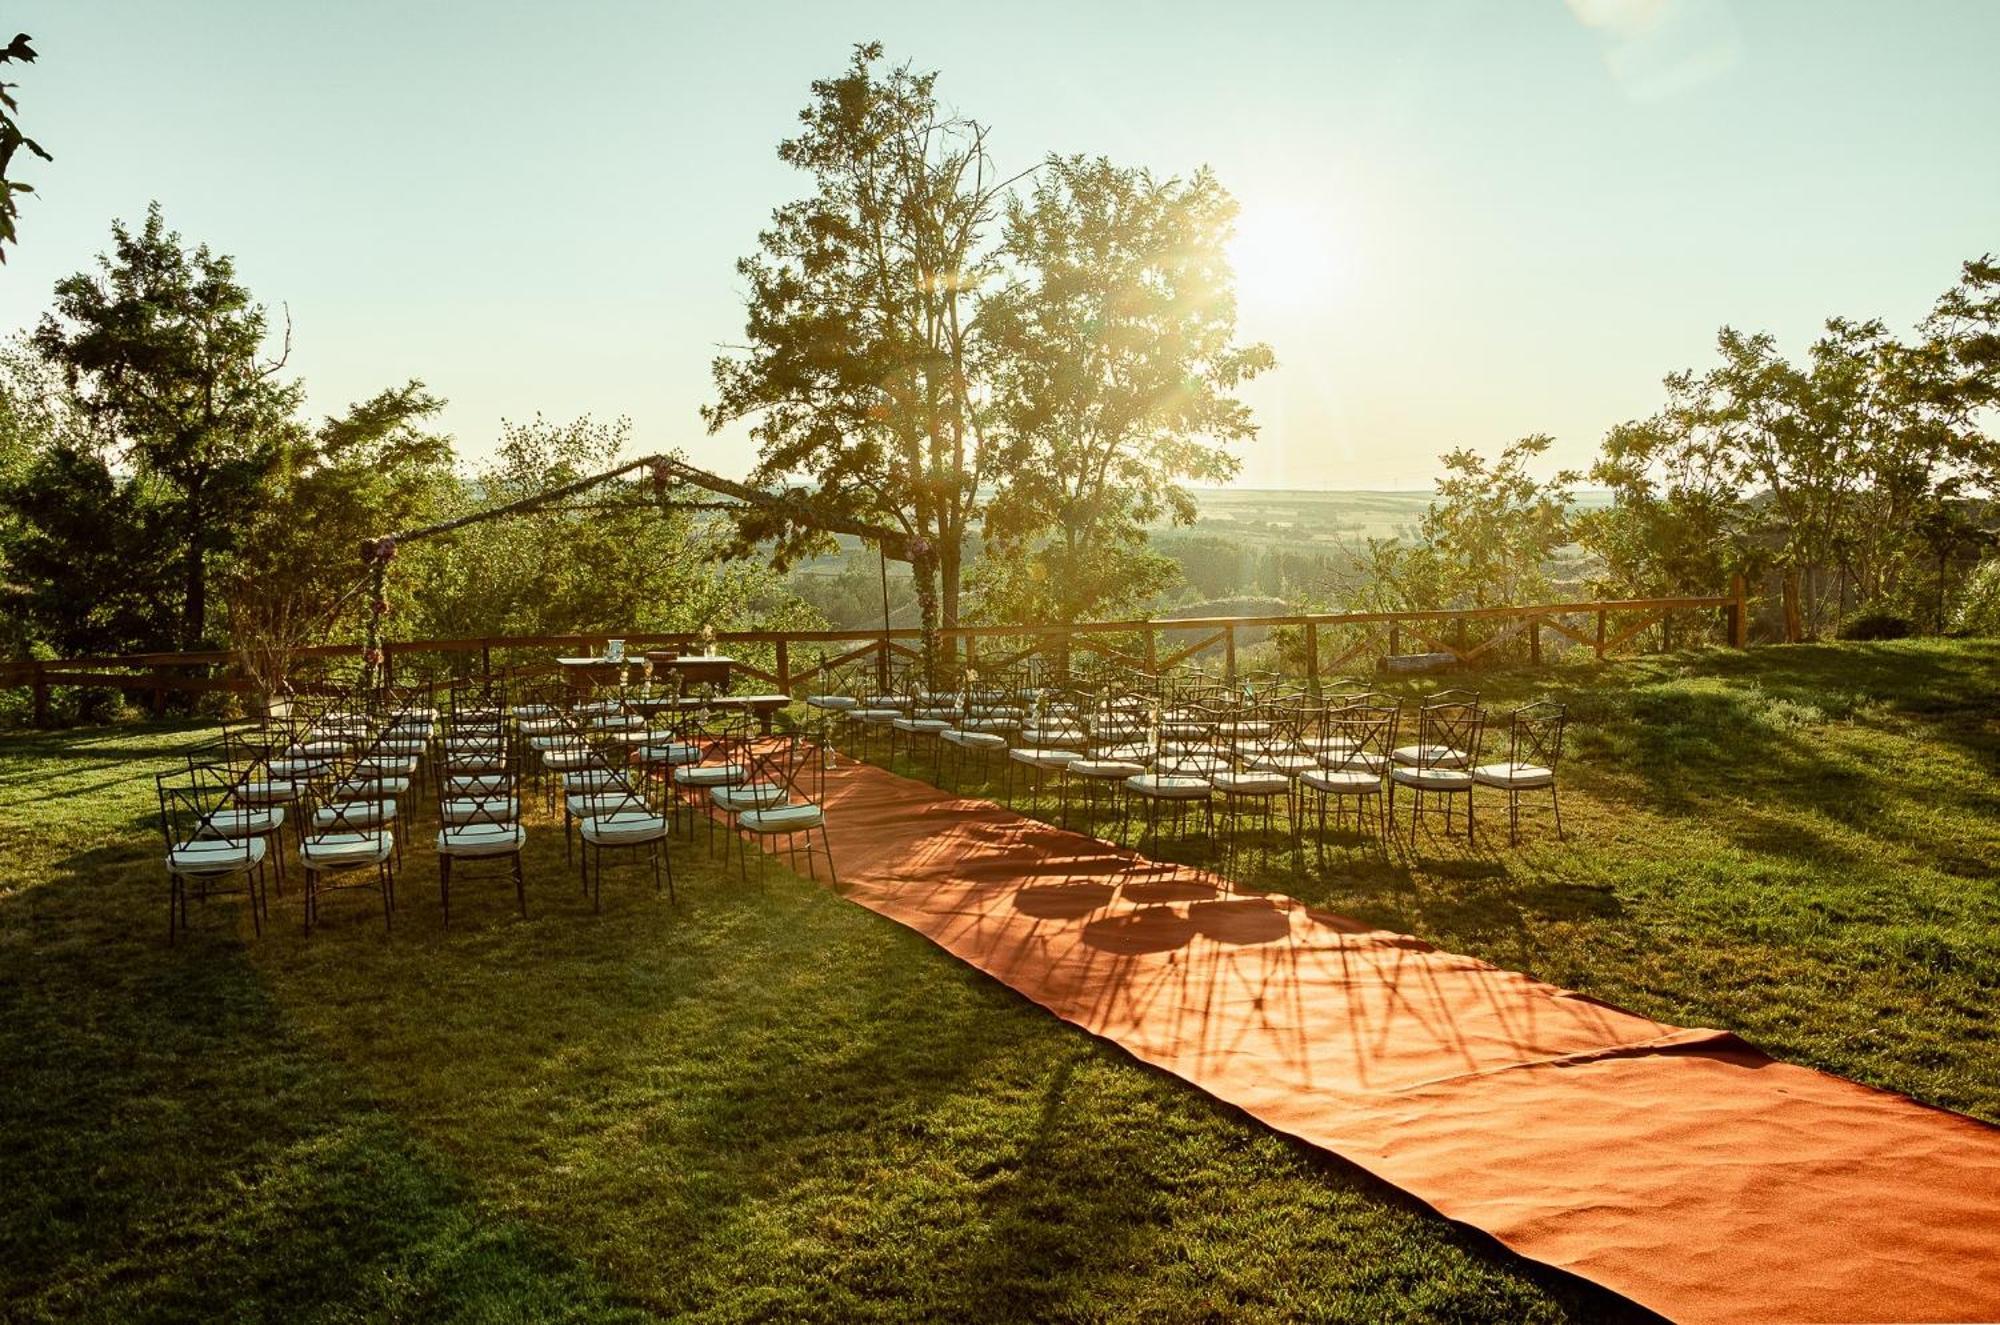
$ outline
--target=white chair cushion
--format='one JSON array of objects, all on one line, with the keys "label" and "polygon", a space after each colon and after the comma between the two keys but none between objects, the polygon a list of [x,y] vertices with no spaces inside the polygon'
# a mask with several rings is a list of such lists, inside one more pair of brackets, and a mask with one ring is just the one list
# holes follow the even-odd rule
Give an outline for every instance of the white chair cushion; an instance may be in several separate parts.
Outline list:
[{"label": "white chair cushion", "polygon": [[1401,766],[1390,769],[1390,778],[1400,785],[1412,787],[1422,790],[1451,791],[1465,790],[1473,786],[1473,778],[1471,773],[1462,769],[1438,768],[1423,769]]},{"label": "white chair cushion", "polygon": [[1356,749],[1323,752],[1318,759],[1322,767],[1344,771],[1365,771],[1379,776],[1388,766],[1389,760],[1380,755]]},{"label": "white chair cushion", "polygon": [[288,803],[297,799],[298,787],[295,781],[281,779],[251,779],[236,785],[235,794],[239,800],[254,805]]},{"label": "white chair cushion", "polygon": [[437,836],[436,850],[441,856],[476,857],[511,854],[521,849],[525,841],[525,829],[517,824],[482,823],[444,828]]},{"label": "white chair cushion", "polygon": [[1380,772],[1361,769],[1318,769],[1301,773],[1300,780],[1303,785],[1334,795],[1362,795],[1379,793],[1383,787]]},{"label": "white chair cushion", "polygon": [[284,757],[269,761],[268,770],[274,778],[282,780],[295,780],[323,774],[330,766],[329,761],[302,757]]},{"label": "white chair cushion", "polygon": [[314,827],[321,832],[338,827],[344,830],[350,828],[371,828],[394,820],[397,815],[397,804],[393,799],[380,802],[359,802],[338,807],[323,807],[315,812]]},{"label": "white chair cushion", "polygon": [[1066,771],[1073,775],[1096,780],[1121,781],[1146,772],[1142,763],[1116,758],[1081,758],[1066,765]]},{"label": "white chair cushion", "polygon": [[498,820],[511,821],[519,817],[519,801],[513,797],[469,797],[447,800],[441,806],[441,819],[447,825],[462,825],[476,819],[481,821]]},{"label": "white chair cushion", "polygon": [[484,774],[480,775],[457,775],[446,777],[444,783],[447,792],[456,796],[489,794],[503,790],[509,780],[503,775]]},{"label": "white chair cushion", "polygon": [[228,808],[220,809],[211,814],[203,825],[202,836],[227,839],[260,836],[277,830],[284,823],[285,813],[281,807],[262,808]]},{"label": "white chair cushion", "polygon": [[1024,727],[1021,734],[1024,742],[1031,746],[1062,747],[1085,743],[1088,738],[1087,733],[1079,727],[1065,725],[1045,726],[1038,727]]},{"label": "white chair cushion", "polygon": [[1283,794],[1290,789],[1290,779],[1283,774],[1264,771],[1234,772],[1225,770],[1215,773],[1211,780],[1213,787],[1226,794],[1241,795],[1262,795]]},{"label": "white chair cushion", "polygon": [[185,875],[215,875],[232,873],[253,868],[264,859],[266,843],[260,838],[237,840],[214,838],[186,842],[170,849],[167,856],[168,869],[172,872]]},{"label": "white chair cushion", "polygon": [[983,750],[1004,749],[1006,745],[1006,738],[998,733],[972,730],[946,730],[939,735],[946,742],[962,748]]},{"label": "white chair cushion", "polygon": [[699,787],[713,787],[734,785],[745,781],[748,775],[744,766],[736,763],[709,765],[697,765],[685,767],[677,774],[676,779],[681,785]]},{"label": "white chair cushion", "polygon": [[809,706],[825,710],[842,711],[858,708],[859,700],[852,696],[832,694],[810,695],[806,701]]},{"label": "white chair cushion", "polygon": [[1462,768],[1470,763],[1470,759],[1464,752],[1449,746],[1439,745],[1408,745],[1394,749],[1393,756],[1396,763],[1407,766],[1427,765],[1433,768],[1453,769]]},{"label": "white chair cushion", "polygon": [[607,768],[571,770],[560,775],[561,786],[566,793],[583,793],[599,790],[621,776],[614,770]]},{"label": "white chair cushion", "polygon": [[1080,751],[1024,746],[1008,750],[1008,758],[1037,768],[1048,769],[1060,769],[1083,757]]},{"label": "white chair cushion", "polygon": [[387,859],[393,849],[393,837],[389,832],[344,832],[308,837],[301,847],[301,857],[306,867],[314,869],[338,868],[379,863]]},{"label": "white chair cushion", "polygon": [[337,782],[334,789],[337,798],[362,800],[371,798],[379,791],[381,795],[392,798],[407,793],[411,785],[411,778],[383,775],[370,775],[363,773]]},{"label": "white chair cushion", "polygon": [[896,718],[891,724],[894,729],[915,734],[935,734],[948,730],[952,724],[948,719],[939,718],[916,717],[918,718]]},{"label": "white chair cushion", "polygon": [[665,838],[668,831],[668,821],[664,816],[638,811],[628,811],[582,820],[579,831],[584,841],[599,845],[634,845]]},{"label": "white chair cushion", "polygon": [[1248,767],[1254,771],[1296,775],[1318,766],[1318,760],[1315,755],[1304,753],[1283,753],[1267,752],[1254,755],[1248,760]]},{"label": "white chair cushion", "polygon": [[802,804],[748,811],[740,815],[737,821],[740,826],[757,833],[799,832],[824,825],[824,812],[819,805]]},{"label": "white chair cushion", "polygon": [[1203,778],[1155,773],[1143,773],[1126,779],[1125,785],[1134,794],[1157,799],[1207,799],[1212,793],[1211,784]]},{"label": "white chair cushion", "polygon": [[685,743],[648,744],[639,748],[637,754],[639,761],[646,764],[679,766],[699,763],[702,753],[699,747]]},{"label": "white chair cushion", "polygon": [[863,722],[875,725],[886,725],[900,719],[903,715],[900,709],[871,707],[848,710],[849,716]]},{"label": "white chair cushion", "polygon": [[570,816],[581,819],[598,818],[624,812],[646,812],[650,809],[641,795],[621,789],[609,789],[604,791],[566,796],[565,804]]},{"label": "white chair cushion", "polygon": [[1502,762],[1479,766],[1473,770],[1473,779],[1481,785],[1512,790],[1535,789],[1551,786],[1554,782],[1554,772],[1546,767]]},{"label": "white chair cushion", "polygon": [[769,808],[782,804],[787,798],[786,788],[774,783],[764,782],[733,787],[718,787],[712,793],[712,802],[718,807],[731,813]]}]

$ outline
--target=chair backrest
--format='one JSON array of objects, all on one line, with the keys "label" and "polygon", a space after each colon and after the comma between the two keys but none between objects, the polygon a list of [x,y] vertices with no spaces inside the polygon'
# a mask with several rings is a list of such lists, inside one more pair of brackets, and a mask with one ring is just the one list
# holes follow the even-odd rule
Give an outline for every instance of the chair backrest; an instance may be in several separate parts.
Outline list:
[{"label": "chair backrest", "polygon": [[1480,701],[1480,692],[1465,688],[1448,688],[1427,694],[1422,699],[1420,707],[1440,707],[1454,705],[1477,705]]},{"label": "chair backrest", "polygon": [[329,764],[307,779],[307,824],[313,837],[384,832],[387,805],[393,800],[382,781],[357,780],[353,777],[351,761],[339,760]]},{"label": "chair backrest", "polygon": [[[214,831],[213,822],[217,813],[227,807],[231,799],[233,780],[228,767],[190,761],[186,768],[167,771],[155,775],[160,827],[167,846],[172,849],[194,840],[224,836]],[[249,849],[246,845],[245,858],[247,862]]]},{"label": "chair backrest", "polygon": [[786,805],[824,805],[826,762],[819,747],[796,733],[786,733],[750,740],[743,752],[749,783],[767,783],[784,789]]},{"label": "chair backrest", "polygon": [[1326,711],[1321,726],[1327,735],[1339,740],[1327,762],[1334,768],[1364,768],[1374,771],[1385,766],[1395,745],[1401,710],[1399,704],[1349,703]]},{"label": "chair backrest", "polygon": [[1509,717],[1509,764],[1546,768],[1553,772],[1560,761],[1566,722],[1566,705],[1551,701],[1539,701],[1515,710]]},{"label": "chair backrest", "polygon": [[1457,766],[1459,754],[1475,760],[1479,754],[1485,723],[1484,710],[1475,702],[1425,703],[1419,710],[1419,768],[1430,769]]}]

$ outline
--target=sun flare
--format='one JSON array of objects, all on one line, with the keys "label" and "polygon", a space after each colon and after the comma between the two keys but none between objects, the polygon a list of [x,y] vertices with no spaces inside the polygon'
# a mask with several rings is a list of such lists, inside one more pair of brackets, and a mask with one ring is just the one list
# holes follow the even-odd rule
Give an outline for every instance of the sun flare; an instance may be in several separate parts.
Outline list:
[{"label": "sun flare", "polygon": [[1340,295],[1352,273],[1352,254],[1333,218],[1323,210],[1304,206],[1244,204],[1227,251],[1237,278],[1239,297],[1246,306],[1282,309],[1294,309],[1322,304]]}]

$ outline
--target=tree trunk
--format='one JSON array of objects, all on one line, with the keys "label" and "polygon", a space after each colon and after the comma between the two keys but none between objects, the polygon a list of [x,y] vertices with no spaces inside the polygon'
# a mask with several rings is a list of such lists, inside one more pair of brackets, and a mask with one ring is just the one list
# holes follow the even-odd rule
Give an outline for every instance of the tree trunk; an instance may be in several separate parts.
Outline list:
[{"label": "tree trunk", "polygon": [[[941,607],[942,625],[948,629],[959,625],[960,584],[963,550],[962,545],[963,532],[956,532],[942,539],[939,550],[939,567],[941,586]],[[956,664],[956,650],[953,644],[944,654],[947,663]]]},{"label": "tree trunk", "polygon": [[187,651],[201,648],[205,631],[206,609],[206,584],[202,510],[199,498],[199,483],[190,487],[186,512],[186,543],[183,553],[184,592],[181,634],[181,647]]},{"label": "tree trunk", "polygon": [[935,550],[912,555],[911,563],[920,612],[922,664],[926,687],[936,689],[938,682],[938,651],[939,601],[937,586],[939,555]]}]

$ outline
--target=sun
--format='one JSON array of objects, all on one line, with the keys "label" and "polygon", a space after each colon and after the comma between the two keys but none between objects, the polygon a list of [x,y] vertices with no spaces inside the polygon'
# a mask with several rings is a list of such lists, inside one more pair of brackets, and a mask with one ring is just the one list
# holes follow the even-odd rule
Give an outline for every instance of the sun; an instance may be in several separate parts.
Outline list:
[{"label": "sun", "polygon": [[1351,253],[1333,217],[1323,209],[1296,204],[1244,204],[1226,251],[1236,274],[1239,299],[1249,308],[1296,309],[1323,304],[1341,294],[1351,274]]}]

